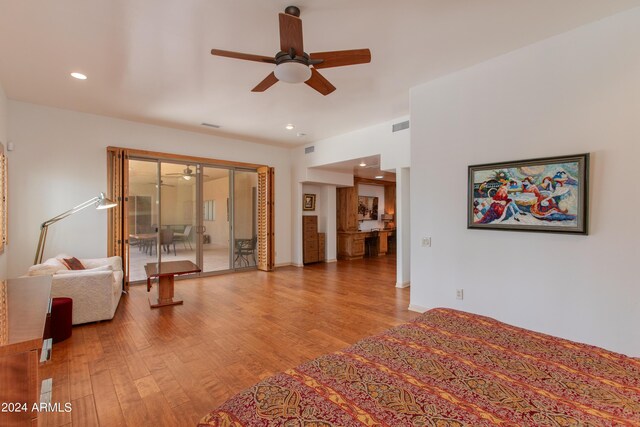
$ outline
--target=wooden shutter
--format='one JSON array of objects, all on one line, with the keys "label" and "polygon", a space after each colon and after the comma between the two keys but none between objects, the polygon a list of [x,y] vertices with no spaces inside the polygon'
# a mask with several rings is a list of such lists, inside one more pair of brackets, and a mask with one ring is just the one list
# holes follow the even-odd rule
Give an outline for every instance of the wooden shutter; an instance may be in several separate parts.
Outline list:
[{"label": "wooden shutter", "polygon": [[257,169],[258,175],[258,270],[269,271],[274,270],[275,264],[275,234],[274,236],[275,222],[274,197],[275,196],[274,185],[274,168],[266,167],[261,167]]},{"label": "wooden shutter", "polygon": [[108,256],[121,256],[123,263],[123,271],[124,275],[123,286],[124,291],[128,293],[129,287],[129,260],[127,208],[128,210],[128,155],[127,150],[121,148],[107,147],[108,171],[108,193],[107,197],[119,203],[115,208],[108,210],[108,245],[107,252]]}]

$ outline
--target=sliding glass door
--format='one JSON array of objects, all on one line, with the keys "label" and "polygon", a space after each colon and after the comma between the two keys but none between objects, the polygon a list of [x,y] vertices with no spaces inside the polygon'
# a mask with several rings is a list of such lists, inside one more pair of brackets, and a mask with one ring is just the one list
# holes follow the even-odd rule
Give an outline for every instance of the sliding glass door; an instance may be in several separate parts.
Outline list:
[{"label": "sliding glass door", "polygon": [[129,163],[129,201],[128,205],[129,251],[129,277],[132,282],[146,280],[144,265],[148,263],[181,260],[190,260],[202,269],[202,274],[211,274],[235,269],[256,268],[257,261],[257,171],[177,161],[130,158]]},{"label": "sliding glass door", "polygon": [[253,171],[236,170],[234,173],[233,186],[234,203],[233,206],[233,217],[234,221],[233,234],[234,248],[233,267],[237,269],[257,266],[257,173]]},{"label": "sliding glass door", "polygon": [[146,279],[144,264],[157,261],[157,234],[159,218],[158,163],[154,161],[138,160],[129,160],[129,189],[127,218],[129,234],[128,238],[129,246],[129,273],[130,281],[134,281]]},{"label": "sliding glass door", "polygon": [[233,201],[230,197],[231,178],[233,173],[231,169],[205,166],[202,169],[202,192],[203,202],[201,210],[203,218],[200,230],[202,235],[202,269],[203,273],[224,271],[230,269],[231,229],[230,209]]},{"label": "sliding glass door", "polygon": [[198,248],[197,241],[194,237],[196,228],[198,224],[197,211],[197,165],[181,163],[175,163],[163,161],[160,165],[160,218],[158,234],[158,253],[160,261],[187,260],[198,265]]}]

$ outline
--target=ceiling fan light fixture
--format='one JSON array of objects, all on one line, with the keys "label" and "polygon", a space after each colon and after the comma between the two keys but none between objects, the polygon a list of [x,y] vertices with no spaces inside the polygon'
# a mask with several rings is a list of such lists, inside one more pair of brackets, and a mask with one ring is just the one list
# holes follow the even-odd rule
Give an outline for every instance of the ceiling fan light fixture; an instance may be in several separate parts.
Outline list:
[{"label": "ceiling fan light fixture", "polygon": [[300,62],[294,61],[288,61],[276,65],[274,72],[276,78],[280,81],[288,83],[303,83],[310,79],[312,74],[311,69],[306,65]]},{"label": "ceiling fan light fixture", "polygon": [[183,178],[188,181],[189,180],[193,179],[192,178],[192,176],[190,175],[184,175]]}]

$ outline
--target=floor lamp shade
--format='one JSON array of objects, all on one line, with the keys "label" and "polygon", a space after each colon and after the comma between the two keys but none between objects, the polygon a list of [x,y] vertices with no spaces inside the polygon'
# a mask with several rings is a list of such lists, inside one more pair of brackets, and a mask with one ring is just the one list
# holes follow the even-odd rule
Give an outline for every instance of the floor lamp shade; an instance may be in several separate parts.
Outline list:
[{"label": "floor lamp shade", "polygon": [[93,206],[97,209],[109,209],[117,206],[117,203],[107,198],[102,191],[98,196],[92,198],[71,209],[56,216],[42,223],[41,228],[40,236],[36,253],[34,260],[34,265],[42,262],[48,227],[53,224],[63,219],[89,207]]}]

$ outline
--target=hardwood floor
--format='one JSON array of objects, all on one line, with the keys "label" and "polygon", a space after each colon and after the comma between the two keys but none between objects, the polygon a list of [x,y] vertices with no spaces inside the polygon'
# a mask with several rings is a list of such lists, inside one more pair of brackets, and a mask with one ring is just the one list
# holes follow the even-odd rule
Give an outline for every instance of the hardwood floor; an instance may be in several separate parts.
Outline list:
[{"label": "hardwood floor", "polygon": [[386,256],[373,259],[313,265],[302,268],[284,267],[272,273],[255,271],[176,282],[176,294],[185,301],[183,305],[150,310],[145,286],[135,286],[123,297],[113,320],[74,327],[72,338],[54,345],[52,362],[41,368],[41,378],[53,377],[53,402],[72,402],[72,412],[40,414],[42,426],[194,426],[201,417],[231,396],[261,379],[319,356],[345,347],[364,337],[382,331],[418,315],[408,311],[409,289],[395,289],[395,256]]}]

